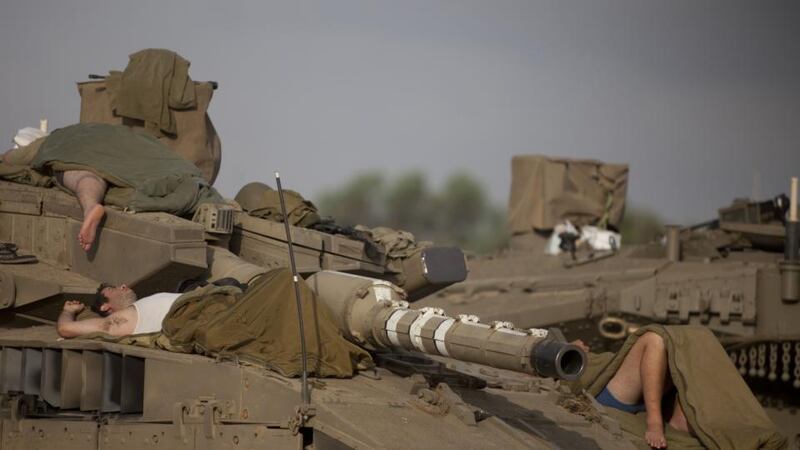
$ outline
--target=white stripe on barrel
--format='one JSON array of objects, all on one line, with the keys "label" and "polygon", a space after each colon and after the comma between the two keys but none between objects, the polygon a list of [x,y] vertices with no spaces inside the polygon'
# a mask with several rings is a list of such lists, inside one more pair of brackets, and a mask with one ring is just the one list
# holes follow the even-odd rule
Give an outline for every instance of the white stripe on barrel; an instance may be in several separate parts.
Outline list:
[{"label": "white stripe on barrel", "polygon": [[437,351],[443,356],[449,357],[450,355],[446,347],[445,338],[447,333],[456,321],[455,319],[449,318],[439,324],[434,333],[434,340]]},{"label": "white stripe on barrel", "polygon": [[424,326],[431,318],[436,317],[444,318],[446,317],[437,315],[437,310],[434,308],[424,308],[420,310],[421,314],[411,323],[409,330],[409,335],[415,348],[421,352],[426,353],[427,352],[423,345],[421,333]]},{"label": "white stripe on barrel", "polygon": [[387,336],[392,344],[397,347],[402,347],[397,334],[397,325],[404,315],[410,311],[406,309],[399,309],[394,311],[387,321],[386,326]]}]

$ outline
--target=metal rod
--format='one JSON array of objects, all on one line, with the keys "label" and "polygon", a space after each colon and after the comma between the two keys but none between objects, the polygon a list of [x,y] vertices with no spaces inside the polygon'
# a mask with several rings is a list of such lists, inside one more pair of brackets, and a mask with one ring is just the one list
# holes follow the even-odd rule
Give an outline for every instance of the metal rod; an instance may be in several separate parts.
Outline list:
[{"label": "metal rod", "polygon": [[798,211],[797,207],[798,195],[798,177],[791,177],[790,204],[790,216],[789,220],[792,222],[798,222]]},{"label": "metal rod", "polygon": [[281,184],[279,172],[275,172],[276,183],[278,192],[285,230],[290,260],[290,264],[293,277],[293,281],[298,317],[300,333],[300,338],[302,361],[302,380],[301,394],[303,405],[310,405],[310,393],[308,387],[307,354],[304,327],[303,312],[299,287],[299,278],[296,267],[290,230],[283,192]]}]

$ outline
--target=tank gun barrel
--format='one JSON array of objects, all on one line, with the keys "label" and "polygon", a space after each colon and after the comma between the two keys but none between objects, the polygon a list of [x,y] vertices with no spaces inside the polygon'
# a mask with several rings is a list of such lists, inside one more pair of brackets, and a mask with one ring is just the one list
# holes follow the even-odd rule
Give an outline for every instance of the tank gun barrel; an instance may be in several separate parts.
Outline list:
[{"label": "tank gun barrel", "polygon": [[480,323],[475,316],[449,317],[439,308],[409,309],[403,298],[403,291],[389,282],[332,271],[322,271],[311,276],[307,281],[323,304],[332,312],[334,320],[348,339],[371,350],[384,350],[399,349],[449,357],[459,360],[541,376],[575,381],[582,374],[586,364],[586,354],[574,345],[567,343],[559,331],[536,329],[525,330],[515,329],[509,322]]}]

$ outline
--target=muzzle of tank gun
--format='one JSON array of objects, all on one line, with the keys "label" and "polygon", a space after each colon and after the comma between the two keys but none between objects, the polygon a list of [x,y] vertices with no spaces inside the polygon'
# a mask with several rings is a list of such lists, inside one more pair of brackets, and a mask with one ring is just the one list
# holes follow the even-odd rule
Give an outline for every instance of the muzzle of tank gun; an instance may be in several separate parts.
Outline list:
[{"label": "muzzle of tank gun", "polygon": [[566,342],[562,332],[557,329],[551,328],[548,332],[548,337],[542,342],[537,345],[531,355],[531,363],[538,375],[558,379],[569,381],[577,380],[584,372],[586,365],[586,355],[581,349],[574,345]]},{"label": "muzzle of tank gun", "polygon": [[581,377],[586,364],[586,354],[579,348],[566,342],[559,330],[532,329],[528,330],[516,329],[509,322],[480,323],[475,316],[464,315],[454,318],[446,315],[443,310],[436,308],[409,309],[407,302],[403,301],[403,291],[390,283],[380,280],[323,270],[311,276],[307,281],[321,302],[325,304],[345,337],[357,344],[371,350],[402,350],[418,352],[486,365],[497,368],[571,381]]},{"label": "muzzle of tank gun", "polygon": [[580,348],[566,342],[559,330],[530,329],[526,330],[514,328],[509,322],[480,323],[476,316],[462,315],[456,318],[448,317],[442,310],[435,308],[410,309],[402,306],[389,307],[373,325],[373,333],[383,348],[415,351],[437,356],[444,356],[458,360],[486,365],[497,368],[570,381],[578,379],[583,373],[586,363],[586,355]]}]

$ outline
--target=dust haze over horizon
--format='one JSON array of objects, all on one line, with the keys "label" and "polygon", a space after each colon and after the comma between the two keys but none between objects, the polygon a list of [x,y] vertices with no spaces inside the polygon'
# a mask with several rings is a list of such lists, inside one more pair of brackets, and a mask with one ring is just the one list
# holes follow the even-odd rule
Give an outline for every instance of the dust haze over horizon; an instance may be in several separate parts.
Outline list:
[{"label": "dust haze over horizon", "polygon": [[273,172],[280,169],[285,184],[314,200],[328,188],[337,188],[358,173],[381,169],[388,176],[421,169],[437,187],[453,172],[465,171],[481,181],[496,204],[505,206],[510,182],[510,157],[515,154],[532,153],[630,163],[631,171],[628,198],[632,205],[649,208],[668,220],[685,223],[708,218],[735,197],[770,197],[788,189],[789,177],[800,173],[800,3],[787,1],[540,1],[268,2],[146,1],[118,3],[95,0],[56,1],[27,0],[0,4],[0,140],[9,143],[18,128],[35,125],[45,116],[53,128],[77,122],[80,102],[74,83],[90,74],[124,69],[129,54],[147,47],[170,48],[190,60],[192,78],[220,82],[209,112],[223,142],[223,164],[216,186],[231,198],[245,182],[259,180],[274,185]]}]

